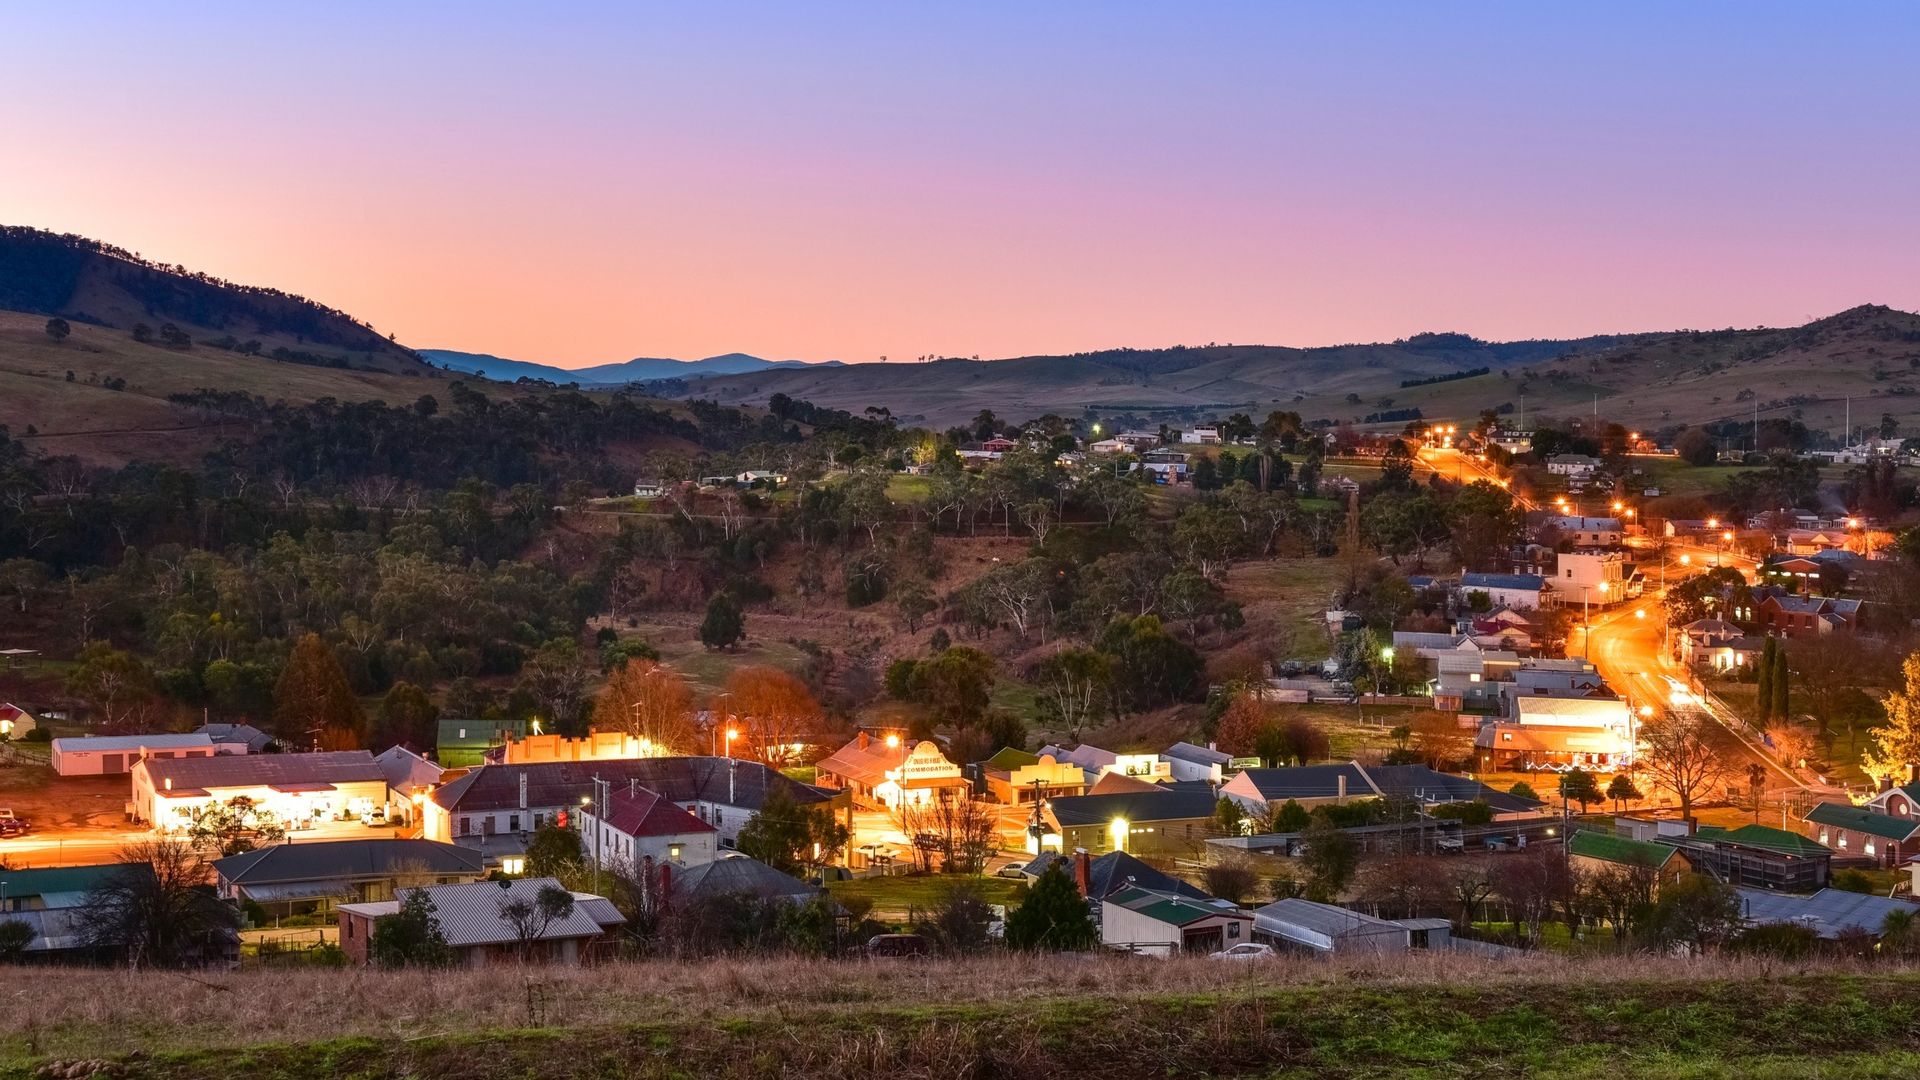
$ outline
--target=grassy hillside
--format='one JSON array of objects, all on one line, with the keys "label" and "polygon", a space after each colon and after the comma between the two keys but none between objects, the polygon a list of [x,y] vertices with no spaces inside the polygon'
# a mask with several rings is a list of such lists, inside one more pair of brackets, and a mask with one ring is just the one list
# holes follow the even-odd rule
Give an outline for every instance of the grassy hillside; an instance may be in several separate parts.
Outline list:
[{"label": "grassy hillside", "polygon": [[[1086,405],[1109,410],[1167,410],[1173,419],[1290,408],[1309,419],[1360,422],[1369,412],[1417,407],[1430,418],[1464,418],[1505,403],[1530,416],[1590,413],[1646,428],[1751,417],[1757,403],[1761,417],[1794,417],[1817,429],[1840,430],[1850,396],[1855,424],[1874,424],[1888,412],[1909,432],[1920,428],[1920,316],[1881,307],[1860,307],[1797,328],[1658,333],[1576,340],[1486,344],[1440,334],[1392,344],[1309,349],[1232,346],[974,361],[961,360],[770,372],[688,381],[682,391],[727,402],[759,402],[776,392],[851,411],[882,404],[899,416],[942,426],[967,420],[986,403],[1004,417],[1023,418],[1051,411],[1077,416]],[[1486,374],[1413,387],[1402,382],[1482,368]]]},{"label": "grassy hillside", "polygon": [[615,965],[584,971],[510,968],[440,974],[284,970],[201,977],[80,971],[62,974],[63,1019],[50,1024],[42,1010],[20,1007],[0,1016],[0,1076],[77,1075],[184,1078],[381,1077],[432,1078],[942,1076],[1129,1078],[1145,1076],[1637,1078],[1907,1076],[1920,1062],[1920,984],[1906,971],[1638,959],[1496,963],[1443,954],[1418,954],[1392,962],[1289,959],[1254,965],[1121,958],[1019,958],[898,964],[771,959]]},{"label": "grassy hillside", "polygon": [[73,454],[91,462],[109,464],[138,459],[195,460],[220,429],[167,401],[167,395],[207,388],[238,390],[275,400],[303,402],[321,399],[407,401],[445,386],[451,377],[420,365],[412,375],[305,365],[199,346],[183,351],[135,341],[123,330],[74,323],[65,341],[55,341],[45,333],[46,316],[0,311],[0,425],[47,454]]}]

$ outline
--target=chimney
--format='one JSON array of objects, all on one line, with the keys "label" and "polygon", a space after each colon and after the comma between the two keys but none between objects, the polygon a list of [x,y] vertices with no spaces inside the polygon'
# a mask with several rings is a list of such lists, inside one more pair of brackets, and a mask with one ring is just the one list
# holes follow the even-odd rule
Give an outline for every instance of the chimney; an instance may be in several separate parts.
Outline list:
[{"label": "chimney", "polygon": [[518,776],[518,808],[525,811],[528,807],[528,778],[524,768]]},{"label": "chimney", "polygon": [[1090,894],[1090,856],[1085,848],[1076,848],[1073,856],[1075,881],[1078,891],[1082,898],[1087,898]]},{"label": "chimney", "polygon": [[1347,778],[1344,772],[1337,774],[1337,801],[1343,804],[1348,794]]},{"label": "chimney", "polygon": [[865,749],[869,744],[872,739],[866,730],[862,729],[856,733],[856,746],[860,749]]}]

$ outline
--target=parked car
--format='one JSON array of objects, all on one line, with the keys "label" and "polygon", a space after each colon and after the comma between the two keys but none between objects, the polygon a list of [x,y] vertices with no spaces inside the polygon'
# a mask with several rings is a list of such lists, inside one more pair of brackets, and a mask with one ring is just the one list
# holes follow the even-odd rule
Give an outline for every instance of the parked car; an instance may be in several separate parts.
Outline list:
[{"label": "parked car", "polygon": [[1024,879],[1026,875],[1021,863],[1008,863],[995,871],[995,876],[1000,878],[1017,879]]},{"label": "parked car", "polygon": [[1442,853],[1463,853],[1465,848],[1464,840],[1457,836],[1441,836],[1436,841],[1436,849]]},{"label": "parked car", "polygon": [[1231,946],[1224,950],[1210,954],[1210,959],[1234,961],[1252,961],[1274,956],[1276,953],[1272,946],[1262,943],[1245,942]]},{"label": "parked car", "polygon": [[897,958],[908,959],[926,957],[932,952],[927,938],[917,934],[882,934],[870,938],[866,944],[867,956],[878,958]]}]

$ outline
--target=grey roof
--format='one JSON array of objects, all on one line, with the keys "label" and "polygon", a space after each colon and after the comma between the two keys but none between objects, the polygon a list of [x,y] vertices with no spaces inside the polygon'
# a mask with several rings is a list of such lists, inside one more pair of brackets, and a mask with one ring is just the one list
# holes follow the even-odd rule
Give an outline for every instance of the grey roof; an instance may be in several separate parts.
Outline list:
[{"label": "grey roof", "polygon": [[85,947],[86,914],[78,908],[68,907],[53,909],[34,909],[10,912],[0,912],[0,923],[16,921],[25,924],[34,932],[24,949],[29,953],[65,951]]},{"label": "grey roof", "polygon": [[480,853],[456,845],[425,839],[351,839],[347,840],[275,844],[217,860],[212,864],[225,882],[247,885],[295,881],[376,879],[414,871],[436,874],[482,874]]},{"label": "grey roof", "polygon": [[213,741],[205,732],[109,736],[87,736],[58,738],[51,741],[52,750],[57,753],[74,752],[125,752],[155,749],[160,750],[211,747]]},{"label": "grey roof", "polygon": [[437,804],[451,811],[484,811],[518,808],[520,776],[527,778],[529,808],[577,805],[582,797],[591,797],[594,777],[609,780],[615,788],[626,788],[631,781],[676,803],[704,801],[758,810],[771,789],[783,788],[797,804],[808,805],[831,800],[833,793],[793,780],[761,763],[720,757],[667,757],[481,766],[439,788],[431,796]]},{"label": "grey roof", "polygon": [[274,738],[252,725],[214,722],[204,724],[196,731],[207,734],[215,743],[245,743],[249,753],[262,753],[275,742]]},{"label": "grey roof", "polygon": [[1462,576],[1461,585],[1463,589],[1484,589],[1493,588],[1538,591],[1545,588],[1545,580],[1541,575],[1523,574],[1467,573]]},{"label": "grey roof", "polygon": [[1204,765],[1227,765],[1231,760],[1231,756],[1223,752],[1183,741],[1175,743],[1164,751],[1161,756],[1178,759]]},{"label": "grey roof", "polygon": [[1210,788],[1160,784],[1154,790],[1097,795],[1067,796],[1049,801],[1055,818],[1062,827],[1107,824],[1117,819],[1138,822],[1209,818],[1217,807],[1217,797]]},{"label": "grey roof", "polygon": [[1241,775],[1251,781],[1261,797],[1268,801],[1283,801],[1289,799],[1337,798],[1340,793],[1339,779],[1346,779],[1345,792],[1348,796],[1366,796],[1374,792],[1365,772],[1357,764],[1346,763],[1276,768],[1246,769]]},{"label": "grey roof", "polygon": [[1254,911],[1256,932],[1298,943],[1317,947],[1317,943],[1305,938],[1301,931],[1324,935],[1337,941],[1363,941],[1370,938],[1404,941],[1408,934],[1407,927],[1342,907],[1290,897],[1262,907]]},{"label": "grey roof", "polygon": [[359,750],[288,754],[239,755],[143,760],[156,789],[164,787],[163,781],[172,779],[174,789],[206,789],[296,783],[385,782],[385,775],[370,752]]},{"label": "grey roof", "polygon": [[[518,941],[518,935],[501,911],[506,904],[518,900],[533,901],[543,887],[560,887],[558,880],[548,877],[431,886],[423,888],[431,900],[446,943],[453,948]],[[576,903],[566,916],[553,920],[542,932],[538,940],[559,940],[595,936],[626,921],[603,898],[583,893],[572,893]],[[376,918],[397,913],[402,899],[416,890],[400,890],[400,899],[375,903],[342,905],[341,910]]]},{"label": "grey roof", "polygon": [[799,880],[755,859],[740,857],[721,859],[673,873],[671,889],[673,902],[703,902],[719,896],[745,894],[767,899],[807,900],[821,892],[820,888]]},{"label": "grey roof", "polygon": [[442,766],[421,756],[404,746],[395,745],[375,757],[387,779],[390,789],[404,794],[416,787],[429,788],[438,783],[445,770]]},{"label": "grey roof", "polygon": [[1748,888],[1739,888],[1742,915],[1753,923],[1789,923],[1809,926],[1822,937],[1831,939],[1846,931],[1862,931],[1878,936],[1888,913],[1905,912],[1920,916],[1920,906],[1906,901],[1830,888],[1823,889],[1809,896],[1796,896]]},{"label": "grey roof", "polygon": [[[1089,896],[1098,899],[1130,886],[1179,895],[1197,900],[1212,900],[1211,895],[1183,880],[1164,873],[1126,852],[1116,851],[1089,860]],[[1062,863],[1065,871],[1071,876],[1072,868],[1069,857],[1056,852],[1046,852],[1023,866],[1023,872],[1036,879],[1055,863]]]},{"label": "grey roof", "polygon": [[1364,772],[1381,794],[1416,799],[1424,804],[1483,801],[1498,812],[1521,812],[1536,809],[1544,805],[1541,801],[1517,797],[1467,777],[1440,772],[1425,765],[1413,764],[1393,766],[1376,765],[1364,767]]}]

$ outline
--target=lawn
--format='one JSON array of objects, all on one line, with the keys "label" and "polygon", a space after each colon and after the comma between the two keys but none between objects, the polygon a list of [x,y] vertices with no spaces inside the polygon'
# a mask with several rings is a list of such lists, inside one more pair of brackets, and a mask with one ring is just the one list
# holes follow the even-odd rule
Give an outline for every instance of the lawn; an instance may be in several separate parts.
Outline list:
[{"label": "lawn", "polygon": [[1310,558],[1283,558],[1239,562],[1228,570],[1226,594],[1241,603],[1250,623],[1270,625],[1279,655],[1284,659],[1321,660],[1328,654],[1324,613],[1332,603],[1341,564],[1333,560]]},{"label": "lawn", "polygon": [[897,504],[907,504],[921,502],[927,498],[931,487],[931,480],[928,476],[905,473],[893,473],[888,478],[886,494],[889,500]]},{"label": "lawn", "polygon": [[827,888],[839,900],[860,899],[872,902],[874,914],[879,917],[905,918],[911,909],[927,910],[939,903],[956,884],[967,884],[977,889],[987,904],[1014,904],[1026,889],[1025,882],[989,876],[971,877],[955,875],[916,874],[911,875],[865,878],[829,883]]}]

